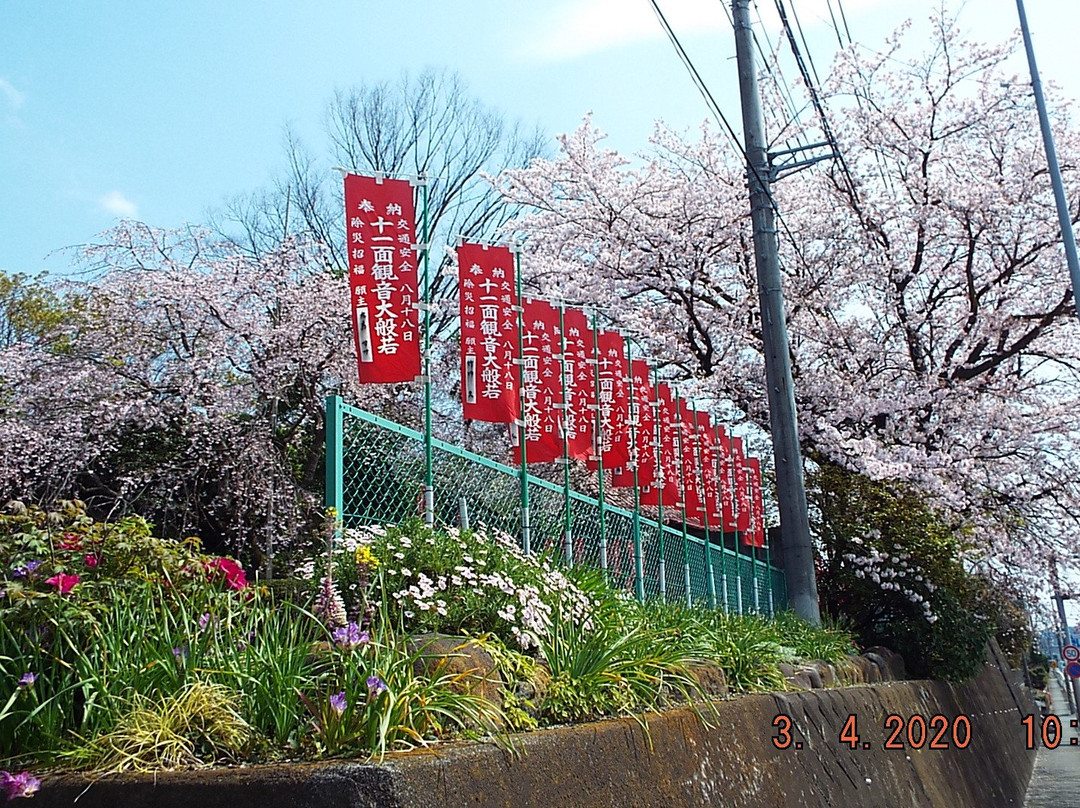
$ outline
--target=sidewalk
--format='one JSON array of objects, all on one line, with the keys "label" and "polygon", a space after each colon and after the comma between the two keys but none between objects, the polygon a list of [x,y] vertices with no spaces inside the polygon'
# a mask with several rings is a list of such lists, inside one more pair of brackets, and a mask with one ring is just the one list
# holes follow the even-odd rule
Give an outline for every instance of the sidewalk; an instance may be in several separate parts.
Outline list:
[{"label": "sidewalk", "polygon": [[1025,808],[1040,808],[1051,806],[1055,808],[1075,808],[1080,806],[1080,745],[1076,745],[1079,732],[1069,722],[1077,720],[1077,716],[1069,714],[1067,697],[1058,673],[1051,671],[1048,689],[1051,695],[1053,712],[1060,719],[1063,731],[1061,744],[1055,749],[1043,748],[1036,728],[1037,742],[1040,746],[1024,804]]}]

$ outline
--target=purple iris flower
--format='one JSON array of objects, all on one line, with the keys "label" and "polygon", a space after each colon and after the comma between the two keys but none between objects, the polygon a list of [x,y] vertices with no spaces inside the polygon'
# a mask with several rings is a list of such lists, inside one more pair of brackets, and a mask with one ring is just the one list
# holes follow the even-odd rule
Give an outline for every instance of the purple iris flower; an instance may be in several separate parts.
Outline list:
[{"label": "purple iris flower", "polygon": [[31,560],[22,566],[14,567],[12,570],[13,577],[20,578],[31,577],[43,563],[41,560]]},{"label": "purple iris flower", "polygon": [[20,688],[27,688],[32,686],[36,680],[37,676],[32,672],[25,672],[20,678],[18,683]]},{"label": "purple iris flower", "polygon": [[339,716],[344,713],[348,705],[345,692],[343,691],[330,696],[329,702],[331,707]]},{"label": "purple iris flower", "polygon": [[30,799],[40,788],[40,780],[32,776],[26,771],[13,775],[5,771],[0,771],[0,786],[3,790],[8,801],[21,797]]},{"label": "purple iris flower", "polygon": [[351,649],[370,642],[370,634],[366,631],[361,631],[358,624],[354,622],[349,622],[346,626],[336,629],[332,633],[332,638],[339,647],[346,649]]},{"label": "purple iris flower", "polygon": [[373,698],[377,696],[388,689],[384,681],[377,676],[373,675],[368,677],[366,681],[369,693],[369,697]]}]

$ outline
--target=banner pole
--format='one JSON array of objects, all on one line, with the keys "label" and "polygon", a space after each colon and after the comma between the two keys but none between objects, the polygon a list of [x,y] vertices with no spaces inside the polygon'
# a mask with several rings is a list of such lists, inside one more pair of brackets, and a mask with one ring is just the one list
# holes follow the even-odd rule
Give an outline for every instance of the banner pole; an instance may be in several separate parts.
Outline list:
[{"label": "banner pole", "polygon": [[418,179],[422,189],[422,238],[424,282],[423,303],[424,323],[423,362],[424,418],[424,450],[425,454],[424,479],[424,524],[430,528],[434,526],[434,497],[433,474],[431,365],[430,364],[431,338],[431,280],[429,259],[430,249],[429,218],[429,186],[426,176],[422,175]]},{"label": "banner pole", "polygon": [[511,248],[514,252],[517,305],[518,367],[518,435],[521,466],[520,475],[520,499],[522,551],[526,556],[531,554],[531,538],[527,458],[527,438],[525,425],[524,342],[524,324],[520,249],[515,244]]},{"label": "banner pole", "polygon": [[593,309],[592,318],[594,384],[595,430],[594,448],[596,452],[598,487],[599,521],[600,539],[599,547],[601,569],[606,571],[608,567],[603,464],[603,432],[600,405],[599,355],[598,336],[598,315]]},{"label": "banner pole", "polygon": [[[717,488],[716,497],[720,505],[720,558],[721,562],[720,567],[720,598],[725,612],[731,609],[731,600],[728,588],[728,566],[727,555],[728,551],[724,537],[726,525],[724,523],[724,487],[720,485],[721,481],[730,488],[732,482],[720,479],[720,471],[717,467],[716,473]],[[713,443],[716,447],[717,461],[723,446],[720,441],[720,423],[713,423]]]},{"label": "banner pole", "polygon": [[564,555],[566,562],[572,566],[574,562],[574,554],[572,524],[572,506],[570,482],[570,460],[568,422],[571,405],[568,392],[573,385],[568,384],[566,353],[567,348],[565,318],[565,305],[559,302],[560,359],[561,377],[561,392],[563,453],[563,489],[565,510],[564,515]]},{"label": "banner pole", "polygon": [[774,579],[773,570],[771,566],[771,547],[766,538],[765,550],[766,556],[766,565],[769,584],[767,592],[768,596],[768,616],[771,618],[775,616],[774,583]]},{"label": "banner pole", "polygon": [[758,559],[757,558],[757,549],[756,545],[752,545],[752,576],[753,584],[754,606],[755,610],[759,615],[762,611],[761,606],[761,592],[760,581],[757,572]]},{"label": "banner pole", "polygon": [[655,398],[651,405],[653,407],[656,441],[654,454],[656,470],[654,483],[657,487],[657,520],[659,536],[659,584],[661,600],[666,602],[666,560],[664,514],[663,509],[663,493],[665,485],[665,473],[663,467],[663,452],[661,403],[659,389],[659,374],[658,369],[653,367],[653,377]]},{"label": "banner pole", "polygon": [[643,555],[641,525],[641,510],[639,480],[639,455],[637,444],[637,428],[639,415],[635,393],[632,353],[633,342],[630,337],[626,337],[626,365],[629,382],[629,406],[630,423],[627,430],[633,466],[634,509],[633,518],[633,539],[635,559],[635,589],[638,602],[643,603],[645,598],[644,585]]},{"label": "banner pole", "polygon": [[692,413],[695,436],[696,454],[698,470],[701,481],[702,509],[704,529],[707,588],[710,608],[716,609],[716,591],[713,573],[711,542],[708,509],[702,437],[698,430],[698,414],[695,408]]},{"label": "banner pole", "polygon": [[737,610],[740,615],[744,614],[744,604],[742,580],[740,541],[740,534],[736,527],[735,534],[736,570],[736,588]]},{"label": "banner pole", "polygon": [[686,508],[685,467],[683,461],[684,453],[681,409],[678,404],[680,400],[678,390],[673,388],[675,413],[678,426],[676,432],[679,476],[681,495],[680,502],[682,533],[684,557],[684,575],[687,607],[691,607],[693,599],[692,594],[689,546],[686,519]]},{"label": "banner pole", "polygon": [[343,401],[341,395],[328,395],[325,401],[325,506],[328,511],[334,511],[334,518],[342,519],[344,514],[343,469],[344,450]]}]

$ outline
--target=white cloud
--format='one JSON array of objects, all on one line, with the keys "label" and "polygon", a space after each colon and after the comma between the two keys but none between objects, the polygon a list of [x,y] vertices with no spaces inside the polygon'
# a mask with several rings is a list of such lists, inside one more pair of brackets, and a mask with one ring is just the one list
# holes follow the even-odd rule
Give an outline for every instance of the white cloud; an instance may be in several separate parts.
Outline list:
[{"label": "white cloud", "polygon": [[[533,35],[518,39],[523,44],[518,53],[526,58],[549,62],[566,60],[664,36],[659,23],[647,2],[628,3],[624,0],[570,0],[554,7],[533,28]],[[725,19],[721,4],[715,0],[681,0],[677,3],[668,2],[660,5],[675,31],[686,30],[683,25],[693,25],[695,30],[717,28]]]},{"label": "white cloud", "polygon": [[22,106],[25,100],[25,94],[14,87],[11,83],[0,77],[0,95],[5,96],[12,108],[17,109]]},{"label": "white cloud", "polygon": [[132,218],[137,216],[137,208],[135,204],[128,199],[119,191],[114,190],[100,197],[97,201],[101,208],[107,212],[120,217]]},{"label": "white cloud", "polygon": [[[564,61],[644,41],[664,39],[666,36],[649,2],[642,0],[630,3],[625,0],[566,0],[545,7],[549,10],[531,25],[528,34],[517,38],[522,43],[517,54],[526,59],[544,62]],[[731,24],[724,8],[725,0],[661,0],[659,4],[669,24],[680,38],[705,34],[712,36],[722,33],[730,39]],[[800,19],[808,26],[829,21],[827,0],[800,0]],[[847,10],[894,4],[897,0],[848,0]],[[773,4],[762,3],[764,23],[772,30],[780,25]],[[757,13],[751,15],[756,25]]]}]

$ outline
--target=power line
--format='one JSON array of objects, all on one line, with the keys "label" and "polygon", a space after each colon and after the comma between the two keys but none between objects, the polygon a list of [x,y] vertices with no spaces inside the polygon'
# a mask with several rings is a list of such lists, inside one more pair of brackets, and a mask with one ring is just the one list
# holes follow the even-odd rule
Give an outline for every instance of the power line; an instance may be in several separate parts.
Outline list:
[{"label": "power line", "polygon": [[650,0],[651,5],[665,32],[687,70],[709,109],[717,120],[726,130],[730,138],[738,150],[744,154],[741,143],[732,126],[725,116],[698,72],[689,56],[684,49],[659,6],[657,0]]},{"label": "power line", "polygon": [[804,61],[789,22],[783,0],[775,0],[776,7],[798,68],[819,118],[823,132],[839,164],[851,196],[851,201],[860,219],[864,219],[859,203],[857,189],[849,168],[831,128],[824,107]]},{"label": "power line", "polygon": [[[806,56],[815,79],[816,83],[820,85],[821,81],[814,63],[812,53],[806,40],[802,25],[796,9],[794,1],[791,6],[792,16],[794,17],[796,25],[799,31],[799,35],[806,53]],[[776,0],[779,4],[781,0]]]},{"label": "power line", "polygon": [[767,191],[766,195],[773,212],[790,241],[803,266],[810,267],[797,240],[780,211],[770,188],[770,183],[760,176],[756,167],[751,162],[742,142],[725,116],[676,35],[659,6],[657,0],[649,0],[655,13],[668,37],[710,110],[724,127],[746,166],[753,176]]},{"label": "power line", "polygon": [[[841,0],[837,0],[837,5],[848,41],[849,46],[853,42],[846,17]],[[831,0],[829,0],[830,14],[831,12]]]},{"label": "power line", "polygon": [[[797,107],[790,84],[784,75],[779,62],[779,42],[774,46],[768,35],[757,1],[753,0],[753,7],[758,19],[758,24],[769,47],[769,56],[765,58],[756,31],[751,31],[754,44],[758,51],[762,56],[763,67],[770,76],[780,92],[782,98],[786,100],[787,112],[792,122],[797,122],[801,116],[802,109]],[[809,145],[809,140],[798,128],[794,140],[801,146],[805,147]],[[775,74],[772,68],[771,64],[775,64]],[[726,10],[726,4],[721,1]]]},{"label": "power line", "polygon": [[[827,6],[832,28],[837,35],[838,45],[842,50],[845,46],[837,22],[835,14],[833,10],[832,0],[827,0]],[[849,37],[849,45],[850,43],[850,35]]]}]

